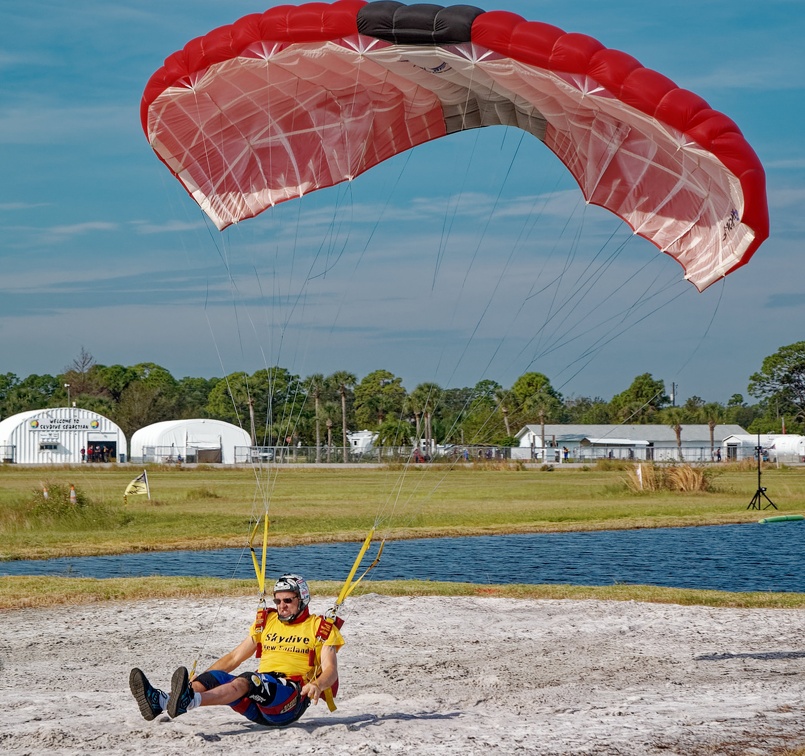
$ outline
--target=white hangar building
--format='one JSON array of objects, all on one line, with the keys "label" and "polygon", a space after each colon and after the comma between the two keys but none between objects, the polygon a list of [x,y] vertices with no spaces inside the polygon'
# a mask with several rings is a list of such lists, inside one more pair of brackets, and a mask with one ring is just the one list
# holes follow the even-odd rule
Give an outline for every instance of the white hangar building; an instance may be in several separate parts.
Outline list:
[{"label": "white hangar building", "polygon": [[[667,461],[678,461],[680,451],[677,446],[676,433],[670,426],[661,424],[616,425],[546,424],[544,441],[541,437],[541,425],[531,424],[520,430],[516,436],[520,445],[511,450],[511,459],[530,459],[559,462],[564,460],[564,449],[568,449],[567,458],[576,461],[587,461],[606,458]],[[725,438],[747,433],[740,426],[731,424],[718,424],[713,430],[712,449],[708,424],[691,424],[683,423],[681,433],[681,451],[683,460],[689,462],[716,461],[714,454],[722,454],[722,443]]]},{"label": "white hangar building", "polygon": [[125,436],[121,429],[109,419],[93,411],[72,407],[64,407],[26,411],[0,420],[0,453],[3,462],[26,464],[69,464],[82,462],[82,451],[92,447],[102,451],[97,458],[112,462],[125,462],[127,457],[127,444]]},{"label": "white hangar building", "polygon": [[[192,463],[213,463],[234,464],[236,460],[235,448],[252,447],[250,436],[245,430],[227,422],[211,419],[183,419],[155,423],[140,429],[134,433],[131,439],[131,459],[145,463],[166,463],[182,461]],[[239,458],[247,458],[242,449]]]}]

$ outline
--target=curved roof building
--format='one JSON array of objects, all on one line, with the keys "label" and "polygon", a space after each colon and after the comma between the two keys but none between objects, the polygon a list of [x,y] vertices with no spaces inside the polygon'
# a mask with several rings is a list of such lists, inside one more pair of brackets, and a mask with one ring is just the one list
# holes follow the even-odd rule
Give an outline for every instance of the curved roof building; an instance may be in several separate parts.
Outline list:
[{"label": "curved roof building", "polygon": [[64,464],[79,463],[87,459],[87,449],[98,450],[91,457],[94,461],[115,462],[125,462],[127,457],[127,443],[123,431],[108,418],[89,410],[72,407],[61,407],[26,411],[0,420],[0,457],[3,461],[24,464]]},{"label": "curved roof building", "polygon": [[249,434],[238,426],[222,421],[211,419],[183,419],[155,423],[140,429],[133,434],[131,441],[131,457],[135,460],[145,462],[178,462],[181,455],[183,461],[192,462],[234,464],[236,460],[235,447],[248,447],[252,446]]}]

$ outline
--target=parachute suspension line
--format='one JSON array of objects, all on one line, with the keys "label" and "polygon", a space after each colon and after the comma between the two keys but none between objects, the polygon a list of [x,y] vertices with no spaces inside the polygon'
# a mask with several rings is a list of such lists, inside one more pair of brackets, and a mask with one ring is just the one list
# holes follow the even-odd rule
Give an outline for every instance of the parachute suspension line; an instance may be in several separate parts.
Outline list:
[{"label": "parachute suspension line", "polygon": [[[615,325],[608,331],[601,336],[578,357],[566,366],[569,367],[590,355],[594,356],[598,353],[603,345],[609,343],[625,331],[622,331],[612,336],[613,331],[638,307],[662,293],[669,288],[668,284],[658,292],[648,294],[657,278],[656,276],[654,281],[648,284],[642,295],[634,302],[626,307],[620,314],[617,313],[603,320],[570,339],[566,338],[564,342],[553,345],[551,349],[547,349],[534,355],[529,365],[530,365],[542,356],[592,331],[610,321],[616,321]],[[593,308],[592,313],[614,296],[630,281],[640,272],[636,271],[625,280],[601,302]],[[656,258],[650,258],[640,270],[647,268],[655,263]],[[580,302],[572,307],[571,314],[579,306]],[[566,337],[571,333],[572,329],[567,331]],[[671,283],[671,288],[677,284]],[[589,359],[584,366],[589,365]],[[573,375],[578,375],[581,369]],[[626,329],[633,327],[634,323]],[[625,245],[621,244],[619,249]]]},{"label": "parachute suspension line", "polygon": [[[257,465],[252,460],[252,467],[255,477],[257,498],[261,501],[262,514],[253,513],[254,527],[249,537],[248,546],[252,559],[258,585],[260,600],[264,605],[265,583],[269,522],[268,516],[271,486],[270,479],[264,483]],[[229,254],[218,245],[217,241],[226,237],[214,237],[207,222],[207,229],[226,271],[232,293],[233,307],[241,359],[246,360],[237,301],[242,295],[234,276]],[[220,366],[225,377],[227,389],[239,427],[243,430],[244,423],[235,398],[236,391],[230,380],[229,371],[225,368],[221,353],[209,315],[209,285],[208,285],[204,309],[208,327],[211,334]],[[244,374],[244,387],[250,411],[250,429],[249,434],[253,444],[256,442],[253,412],[254,398],[247,374]],[[254,549],[254,540],[262,520],[263,525],[261,558],[259,564]],[[269,416],[270,418],[271,374],[266,358],[261,344],[260,349],[269,384]],[[205,145],[204,154],[209,170],[210,162],[210,148]],[[253,320],[247,310],[248,320],[255,335],[257,331]],[[255,268],[258,285],[262,295],[262,284]],[[295,259],[296,239],[294,239],[293,250]],[[224,154],[222,143],[219,147],[220,154]],[[196,97],[197,113],[200,107]],[[193,663],[194,672],[198,660]],[[236,566],[233,575],[238,571]],[[212,625],[207,633],[212,631]],[[257,344],[261,343],[258,337]]]},{"label": "parachute suspension line", "polygon": [[[464,359],[486,316],[504,279],[510,268],[517,249],[517,244],[513,245],[483,309],[477,319],[474,327],[466,341],[452,372],[448,379],[448,383],[452,378]],[[477,256],[481,244],[486,235],[493,214],[500,200],[506,179],[510,176],[511,170],[519,152],[525,133],[523,132],[510,162],[503,182],[500,188],[492,210],[489,215],[485,226],[473,256],[473,262]],[[469,273],[468,267],[462,286],[462,291],[466,283]],[[491,365],[493,359],[490,359],[482,375],[486,375],[486,371]],[[494,354],[496,354],[502,344],[502,340],[500,340]],[[455,319],[457,309],[453,310],[453,319]]]},{"label": "parachute suspension line", "polygon": [[[583,206],[582,221],[577,224],[573,239],[561,270],[548,282],[535,291],[534,286],[541,281],[541,276],[536,277],[531,293],[522,301],[517,317],[510,322],[514,323],[522,311],[526,301],[551,288],[553,292],[543,323],[519,352],[518,360],[529,347],[537,343],[535,354],[529,363],[529,367],[541,356],[569,343],[579,336],[569,338],[570,334],[581,325],[581,321],[569,328],[565,325],[568,318],[574,314],[592,291],[594,282],[598,280],[604,271],[610,267],[625,244],[620,245],[595,271],[592,267],[592,263],[579,274],[570,288],[571,292],[562,298],[561,304],[557,307],[557,303],[562,283],[579,249],[587,205],[586,201],[581,205],[582,196],[580,194],[575,209],[566,219],[564,226],[551,251],[549,258],[553,256],[560,239],[565,236],[569,225],[579,206]],[[592,261],[593,263],[601,255],[617,233],[617,228],[599,248]],[[558,323],[551,334],[547,330],[551,322]],[[587,308],[582,317],[589,322],[590,308]],[[594,313],[604,303],[600,303],[591,309]],[[584,333],[595,329],[595,324]],[[561,320],[557,320],[561,314],[565,313]]]},{"label": "parachute suspension line", "polygon": [[[453,309],[450,320],[451,325],[456,321],[460,300],[471,272],[477,259],[496,210],[500,203],[504,187],[514,165],[525,135],[524,131],[510,160],[494,201],[479,235],[474,251],[464,272],[464,277],[457,296],[453,302]],[[515,251],[512,247],[506,262],[498,276],[496,285],[488,298],[485,306],[469,336],[464,343],[463,349],[446,380],[449,383],[462,363],[492,303],[500,285],[509,268]],[[458,211],[467,180],[468,170],[476,151],[481,129],[477,129],[472,150],[454,208],[453,215],[448,225],[449,207],[446,211],[439,254],[434,268],[433,279],[434,285],[443,257],[443,251],[449,239],[444,236],[445,225],[449,234]],[[439,374],[444,351],[443,349],[434,370],[434,376]]]},{"label": "parachute suspension line", "polygon": [[[435,260],[431,287],[433,291],[441,267],[453,226],[456,220],[466,186],[470,170],[474,160],[480,138],[481,129],[475,129],[471,153],[465,163],[464,173],[457,194],[454,199],[448,201],[443,220],[440,239],[437,248],[436,260]],[[462,118],[461,132],[466,130],[466,116],[470,103],[470,95],[474,78],[474,69],[471,69],[472,73],[465,88],[465,97]]]},{"label": "parachute suspension line", "polygon": [[[507,261],[503,270],[499,276],[493,292],[465,345],[461,358],[453,372],[455,372],[465,355],[474,337],[475,337],[496,293],[501,285],[506,273],[510,266],[518,245],[515,244],[509,254]],[[505,184],[505,180],[509,177],[526,133],[521,132],[516,149],[509,163],[504,180],[500,188],[491,213],[488,216],[486,225],[476,248],[473,260],[476,258],[482,242],[486,235],[495,209],[499,204]],[[381,508],[375,521],[375,527],[379,526],[381,521],[385,518],[391,519],[394,516],[401,503],[403,476],[401,476],[394,491],[385,505],[386,509]],[[460,461],[456,459],[449,465],[444,468],[444,472],[436,481],[430,491],[426,494],[425,499],[429,499],[441,484],[449,472]],[[407,503],[410,504],[413,498],[425,481],[424,477],[419,479],[407,498]],[[529,213],[529,217],[520,232],[518,239],[518,244],[523,238],[523,234],[528,224],[528,220],[533,217],[533,210]],[[481,433],[490,421],[496,410],[492,410],[487,418],[478,432]],[[411,461],[410,456],[404,467],[404,472],[408,470]],[[504,339],[500,339],[495,352],[496,354],[501,347]],[[547,199],[538,212],[541,213],[547,203]],[[495,355],[487,364],[487,370],[490,367]],[[470,267],[465,274],[465,285],[466,283],[466,278],[469,274]],[[444,248],[444,241],[441,241],[439,247]],[[436,275],[436,271],[434,271],[434,282]],[[465,400],[469,403],[472,399]],[[534,226],[538,222],[535,219]],[[445,226],[450,227],[446,222]],[[455,421],[458,422],[458,415]]]},{"label": "parachute suspension line", "polygon": [[[661,303],[654,308],[637,319],[629,323],[619,331],[613,334],[615,327],[605,334],[608,338],[601,337],[593,346],[589,347],[585,354],[573,361],[571,365],[582,360],[589,356],[588,360],[564,382],[558,387],[560,388],[565,385],[581,372],[604,347],[613,341],[677,299],[687,293],[687,289],[682,289],[667,301]],[[640,305],[646,303],[663,292],[654,292],[647,299],[641,299]],[[634,306],[625,311],[618,324],[622,324],[626,318],[628,313]],[[665,289],[678,286],[676,281]]]},{"label": "parachute suspension line", "polygon": [[[584,273],[585,278],[576,280],[573,290],[565,296],[562,304],[551,312],[520,351],[518,357],[522,356],[537,339],[541,341],[550,323],[561,316],[566,322],[578,310],[606,270],[610,267],[632,237],[622,242],[597,266],[592,265],[614,237],[615,231],[599,250]],[[567,344],[598,327],[601,323],[595,323],[580,334],[568,339],[569,335],[601,307],[641,271],[653,263],[653,259],[649,259],[642,267],[620,282],[619,286],[605,298],[583,312],[581,321],[566,328],[560,339],[554,330],[554,340],[543,349],[537,347],[529,366],[538,358]],[[540,290],[529,294],[529,299],[561,281],[559,275]]]},{"label": "parachute suspension line", "polygon": [[[402,165],[395,179],[383,205],[374,222],[366,240],[360,249],[352,271],[357,272],[386,214],[391,203],[391,199],[401,180],[409,163],[412,151],[408,150],[405,154]],[[334,332],[349,294],[349,287],[345,287],[330,326],[330,335]],[[353,184],[349,181],[350,197]],[[390,75],[388,71],[384,74],[386,78]],[[356,279],[353,274],[351,280]],[[357,96],[354,91],[353,97]]]},{"label": "parachute suspension line", "polygon": [[726,276],[720,280],[719,293],[710,319],[705,329],[687,359],[680,367],[674,377],[678,377],[687,366],[701,347],[707,337],[719,311],[726,285]]},{"label": "parachute suspension line", "polygon": [[549,302],[548,310],[542,325],[530,341],[538,338],[538,344],[542,339],[541,335],[553,316],[561,285],[569,268],[569,262],[575,258],[580,236],[580,228],[583,224],[586,206],[583,202],[583,198],[579,194],[573,213],[569,214],[565,220],[561,232],[555,241],[549,254],[551,259],[558,248],[560,242],[568,231],[572,219],[579,207],[582,207],[582,219],[575,226],[576,230],[561,268],[554,278],[550,286],[554,287]]},{"label": "parachute suspension line", "polygon": [[[525,246],[529,234],[528,227],[535,229],[540,221],[547,206],[549,197],[555,194],[561,181],[561,176],[557,175],[553,188],[544,195],[544,199],[537,210],[536,204],[532,205],[526,218],[519,231],[506,262],[506,269],[511,266],[514,255]],[[505,331],[500,337],[481,374],[481,378],[487,375],[511,331],[515,326],[529,297],[534,295],[533,284],[531,293],[522,300],[514,317],[508,319]],[[519,151],[525,137],[525,132],[520,131],[520,137],[518,141],[517,151]],[[534,280],[540,280],[542,273],[538,273]],[[495,288],[500,285],[503,275],[502,273]],[[547,260],[542,262],[542,271],[547,264]],[[476,332],[481,321],[479,320],[475,328]],[[466,352],[469,345],[469,342],[463,351]],[[509,129],[504,133],[508,134]]]}]

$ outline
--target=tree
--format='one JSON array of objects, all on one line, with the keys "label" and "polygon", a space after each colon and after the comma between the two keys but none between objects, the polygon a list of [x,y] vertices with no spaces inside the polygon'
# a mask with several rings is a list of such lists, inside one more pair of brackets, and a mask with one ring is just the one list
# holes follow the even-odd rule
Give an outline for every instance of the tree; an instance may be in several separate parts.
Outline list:
[{"label": "tree", "polygon": [[10,414],[6,407],[6,403],[14,387],[19,384],[19,379],[16,374],[8,372],[4,374],[0,374],[0,407],[3,411],[0,411],[0,416],[6,416]]},{"label": "tree", "polygon": [[504,389],[500,384],[495,384],[494,393],[494,398],[498,408],[499,408],[502,416],[506,437],[512,437],[509,415],[510,406],[514,398],[509,390]]},{"label": "tree", "polygon": [[332,428],[340,415],[340,408],[338,403],[334,401],[323,401],[320,407],[321,418],[323,421],[327,430],[327,443],[326,462],[331,463],[331,454],[333,449],[332,438]]},{"label": "tree", "polygon": [[208,379],[197,377],[186,377],[178,380],[179,412],[182,418],[202,418],[207,417],[206,408],[211,391],[220,380],[219,378],[212,378]]},{"label": "tree", "polygon": [[745,403],[744,398],[741,394],[733,394],[727,403],[725,414],[725,422],[734,423],[746,429],[750,428],[757,414],[757,407],[751,407]]},{"label": "tree", "polygon": [[653,379],[650,373],[645,373],[636,377],[628,389],[614,396],[610,403],[613,419],[617,418],[621,423],[651,423],[653,417],[671,401],[665,392],[664,381]]},{"label": "tree", "polygon": [[712,402],[704,404],[701,410],[702,416],[708,424],[710,440],[710,449],[711,459],[714,459],[715,449],[715,429],[718,424],[724,420],[725,414],[725,408],[719,403]]},{"label": "tree", "polygon": [[316,464],[321,462],[321,400],[326,388],[326,381],[323,374],[317,373],[310,376],[306,381],[308,396],[312,397],[314,402],[314,412],[315,444],[316,448],[315,457]]},{"label": "tree", "polygon": [[116,364],[108,367],[100,365],[93,366],[93,371],[96,379],[95,383],[100,390],[104,392],[116,403],[120,401],[124,391],[132,382],[139,379],[145,371],[139,372],[136,369]]},{"label": "tree", "polygon": [[332,385],[336,387],[341,401],[342,444],[343,452],[343,461],[347,464],[349,457],[349,447],[347,435],[347,397],[351,392],[357,381],[357,377],[351,373],[344,371],[337,371],[330,376],[329,380]]},{"label": "tree", "polygon": [[552,387],[548,378],[544,374],[536,372],[530,372],[524,374],[517,379],[511,388],[511,392],[518,402],[525,426],[527,418],[535,417],[539,420],[541,427],[541,442],[545,447],[545,423],[551,421],[561,421],[564,409],[561,394]]},{"label": "tree", "polygon": [[694,395],[694,396],[688,398],[682,406],[683,412],[688,423],[699,423],[703,418],[703,410],[706,404],[706,402],[700,397]]},{"label": "tree", "polygon": [[65,368],[62,377],[65,383],[70,383],[72,394],[77,397],[83,395],[97,395],[97,388],[92,369],[96,366],[96,359],[82,345],[79,355]]},{"label": "tree", "polygon": [[355,414],[358,425],[363,428],[370,429],[377,429],[388,416],[399,420],[403,410],[406,394],[401,378],[386,370],[376,370],[364,377],[355,388]]},{"label": "tree", "polygon": [[143,381],[134,381],[124,391],[119,402],[113,412],[113,418],[127,436],[131,436],[138,429],[173,416],[174,402],[175,398],[162,386],[157,383],[150,383]]},{"label": "tree", "polygon": [[32,374],[23,379],[18,381],[4,391],[5,395],[3,403],[4,410],[9,414],[14,414],[25,411],[50,407],[55,403],[65,404],[63,383],[51,375],[40,375]]},{"label": "tree", "polygon": [[[425,382],[417,386],[411,393],[410,398],[412,402],[412,406],[418,407],[424,421],[424,435],[426,453],[431,454],[433,449],[433,430],[432,419],[435,409],[439,404],[442,392],[441,388],[438,384],[430,382]],[[421,437],[417,432],[417,445]],[[419,430],[419,424],[417,426]]]},{"label": "tree", "polygon": [[611,422],[610,413],[610,403],[600,397],[573,397],[565,400],[565,413],[570,423],[581,424],[608,424]]},{"label": "tree", "polygon": [[397,448],[403,446],[407,446],[410,442],[411,425],[407,422],[393,417],[387,417],[378,428],[376,437],[374,443],[381,448],[386,447]]},{"label": "tree", "polygon": [[748,391],[753,396],[767,400],[774,409],[777,415],[790,415],[798,422],[805,420],[805,340],[780,348],[776,353],[764,359],[760,370],[750,377]]},{"label": "tree", "polygon": [[240,371],[230,374],[220,381],[211,389],[205,410],[207,415],[212,418],[221,420],[241,426],[242,420],[249,412],[249,406],[250,394],[248,386],[248,375],[244,372]]}]

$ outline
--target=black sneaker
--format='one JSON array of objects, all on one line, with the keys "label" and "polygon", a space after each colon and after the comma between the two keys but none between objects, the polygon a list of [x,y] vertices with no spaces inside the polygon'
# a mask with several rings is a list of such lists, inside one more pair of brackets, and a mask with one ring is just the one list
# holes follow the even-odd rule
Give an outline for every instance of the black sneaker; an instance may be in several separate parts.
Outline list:
[{"label": "black sneaker", "polygon": [[171,718],[175,718],[182,714],[186,713],[190,704],[194,699],[195,694],[189,682],[188,670],[184,667],[179,667],[173,674],[171,682],[171,691],[167,707],[167,711]]},{"label": "black sneaker", "polygon": [[160,696],[165,696],[164,692],[151,686],[145,675],[140,669],[134,668],[130,672],[129,686],[132,694],[137,702],[140,712],[145,719],[149,721],[153,720],[164,711],[160,703]]}]

